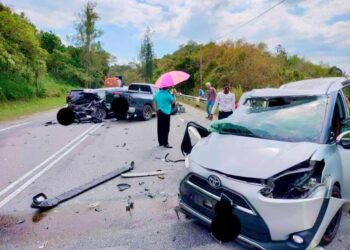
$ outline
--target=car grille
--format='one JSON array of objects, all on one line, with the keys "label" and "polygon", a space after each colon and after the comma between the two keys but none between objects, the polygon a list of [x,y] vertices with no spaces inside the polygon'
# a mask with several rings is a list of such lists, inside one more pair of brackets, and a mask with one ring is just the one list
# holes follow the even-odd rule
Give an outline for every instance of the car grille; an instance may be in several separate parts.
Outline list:
[{"label": "car grille", "polygon": [[232,201],[234,204],[247,209],[252,210],[248,203],[239,195],[227,189],[221,187],[221,188],[216,189],[210,186],[207,180],[202,178],[195,175],[191,175],[188,180],[190,182],[211,193],[219,197],[220,197],[222,193],[229,197]]}]

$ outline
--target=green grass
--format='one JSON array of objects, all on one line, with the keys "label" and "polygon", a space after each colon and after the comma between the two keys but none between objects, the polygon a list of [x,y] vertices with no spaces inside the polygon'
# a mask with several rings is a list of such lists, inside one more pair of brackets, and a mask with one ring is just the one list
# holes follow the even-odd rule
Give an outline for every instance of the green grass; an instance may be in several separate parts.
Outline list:
[{"label": "green grass", "polygon": [[0,103],[0,121],[7,121],[16,119],[20,117],[44,111],[63,106],[65,103],[65,99],[62,95],[61,97],[54,97],[38,99],[33,99],[29,101],[20,101],[14,102]]}]

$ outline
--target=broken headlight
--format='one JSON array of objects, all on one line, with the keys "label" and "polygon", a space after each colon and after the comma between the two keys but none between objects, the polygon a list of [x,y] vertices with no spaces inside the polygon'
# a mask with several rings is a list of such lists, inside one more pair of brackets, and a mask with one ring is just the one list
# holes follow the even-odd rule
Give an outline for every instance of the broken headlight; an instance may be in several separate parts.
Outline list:
[{"label": "broken headlight", "polygon": [[324,160],[320,161],[306,161],[299,164],[268,179],[264,181],[264,188],[260,191],[262,195],[269,198],[292,199],[306,198],[318,187],[321,185],[321,179],[322,173],[324,166]]}]

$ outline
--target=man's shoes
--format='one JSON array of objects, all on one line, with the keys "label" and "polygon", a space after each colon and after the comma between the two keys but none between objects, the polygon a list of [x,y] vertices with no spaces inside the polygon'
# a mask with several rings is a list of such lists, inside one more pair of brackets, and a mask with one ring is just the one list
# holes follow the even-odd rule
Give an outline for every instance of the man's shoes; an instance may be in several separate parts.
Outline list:
[{"label": "man's shoes", "polygon": [[173,147],[168,144],[163,146],[166,148],[170,148],[168,149],[173,148]]}]

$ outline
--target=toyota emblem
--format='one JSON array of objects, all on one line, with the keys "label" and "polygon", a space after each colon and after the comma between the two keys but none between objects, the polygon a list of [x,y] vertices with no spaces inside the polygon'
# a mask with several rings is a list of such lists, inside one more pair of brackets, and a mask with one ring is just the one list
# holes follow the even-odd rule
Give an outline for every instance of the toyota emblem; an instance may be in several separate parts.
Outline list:
[{"label": "toyota emblem", "polygon": [[221,187],[221,180],[219,179],[220,178],[214,175],[212,175],[208,177],[208,182],[210,185],[212,187],[216,189]]}]

